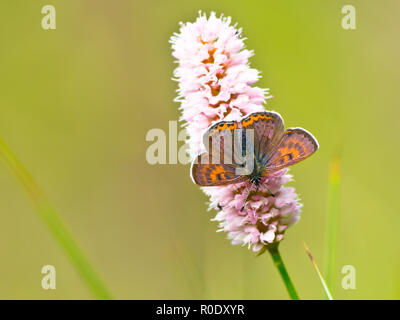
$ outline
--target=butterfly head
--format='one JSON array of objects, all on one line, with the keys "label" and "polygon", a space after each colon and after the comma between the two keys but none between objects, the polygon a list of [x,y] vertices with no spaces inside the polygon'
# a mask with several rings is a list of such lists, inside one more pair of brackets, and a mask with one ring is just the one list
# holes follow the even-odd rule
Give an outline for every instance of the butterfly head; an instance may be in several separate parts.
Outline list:
[{"label": "butterfly head", "polygon": [[263,176],[263,172],[264,170],[260,167],[256,165],[255,166],[253,170],[253,171],[248,177],[251,183],[258,189],[258,186],[259,188]]},{"label": "butterfly head", "polygon": [[254,176],[256,177],[251,177],[250,180],[250,182],[258,188],[260,184],[261,180],[261,176]]}]

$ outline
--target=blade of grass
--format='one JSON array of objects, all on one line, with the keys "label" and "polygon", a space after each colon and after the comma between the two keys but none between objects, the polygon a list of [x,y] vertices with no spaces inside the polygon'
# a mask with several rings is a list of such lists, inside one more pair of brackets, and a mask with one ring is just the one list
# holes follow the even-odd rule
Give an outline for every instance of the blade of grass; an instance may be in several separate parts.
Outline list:
[{"label": "blade of grass", "polygon": [[40,217],[47,226],[51,233],[57,241],[63,251],[69,259],[93,294],[97,299],[111,299],[111,295],[77,244],[63,223],[56,211],[54,210],[43,192],[34,180],[30,173],[26,170],[22,164],[0,137],[0,156],[4,161],[6,165],[15,176],[29,196],[33,203]]},{"label": "blade of grass", "polygon": [[333,300],[332,296],[325,281],[324,280],[322,275],[317,264],[310,251],[306,245],[304,241],[303,244],[303,245],[310,259],[313,264],[316,271],[319,277],[324,289],[327,296],[329,300]]},{"label": "blade of grass", "polygon": [[329,184],[328,207],[328,212],[326,229],[325,252],[325,274],[328,286],[334,294],[336,281],[336,266],[337,244],[338,223],[339,209],[340,174],[340,163],[339,156],[336,156],[331,160],[329,174]]}]

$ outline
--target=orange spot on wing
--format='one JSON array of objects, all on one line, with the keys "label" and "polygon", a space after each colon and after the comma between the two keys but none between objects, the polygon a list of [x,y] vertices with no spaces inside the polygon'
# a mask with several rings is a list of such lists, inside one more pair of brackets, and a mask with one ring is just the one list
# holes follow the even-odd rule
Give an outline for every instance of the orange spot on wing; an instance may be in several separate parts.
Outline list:
[{"label": "orange spot on wing", "polygon": [[221,174],[225,172],[225,171],[222,166],[215,166],[215,168],[211,171],[210,176],[213,181],[218,181],[217,176],[219,174]]},{"label": "orange spot on wing", "polygon": [[250,115],[248,119],[242,121],[242,125],[245,127],[251,126],[253,123],[258,121],[262,119],[263,120],[271,120],[274,118],[272,117],[262,113],[258,113],[260,114],[254,114]]}]

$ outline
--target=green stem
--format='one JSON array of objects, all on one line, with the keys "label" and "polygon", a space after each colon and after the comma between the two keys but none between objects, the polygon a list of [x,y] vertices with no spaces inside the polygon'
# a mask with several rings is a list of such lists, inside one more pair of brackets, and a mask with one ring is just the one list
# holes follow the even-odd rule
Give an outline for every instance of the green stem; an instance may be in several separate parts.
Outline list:
[{"label": "green stem", "polygon": [[16,177],[28,194],[34,205],[39,215],[59,244],[61,248],[65,253],[89,288],[97,299],[111,299],[111,296],[99,277],[65,226],[57,213],[51,206],[44,193],[36,183],[31,175],[0,137],[0,156],[10,170]]},{"label": "green stem", "polygon": [[278,244],[275,244],[268,246],[268,250],[270,253],[273,260],[274,264],[277,268],[285,285],[291,299],[294,300],[298,300],[300,299],[297,293],[288,273],[284,264],[281,256],[278,249]]}]

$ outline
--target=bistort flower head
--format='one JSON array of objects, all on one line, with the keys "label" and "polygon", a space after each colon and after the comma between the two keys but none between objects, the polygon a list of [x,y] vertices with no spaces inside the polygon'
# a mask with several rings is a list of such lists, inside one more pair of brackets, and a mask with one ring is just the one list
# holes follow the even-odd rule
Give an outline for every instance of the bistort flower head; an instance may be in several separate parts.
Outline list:
[{"label": "bistort flower head", "polygon": [[228,233],[228,238],[232,240],[232,244],[237,244],[246,245],[257,253],[263,246],[281,241],[287,228],[298,221],[300,212],[301,205],[293,187],[284,187],[283,185],[291,180],[291,175],[285,173],[287,169],[283,169],[264,178],[257,191],[252,191],[246,201],[247,193],[250,186],[250,182],[244,182],[225,186],[215,187],[204,187],[203,191],[210,196],[210,207],[219,210],[214,220],[219,222],[219,231],[224,231]]},{"label": "bistort flower head", "polygon": [[243,116],[252,112],[263,111],[262,105],[265,101],[268,90],[250,86],[259,79],[259,71],[249,68],[248,59],[253,55],[252,51],[244,49],[244,40],[241,36],[241,30],[231,26],[231,18],[222,16],[218,19],[213,11],[207,19],[206,14],[201,14],[194,23],[181,23],[180,32],[171,37],[173,56],[177,59],[179,64],[174,73],[175,77],[179,84],[178,96],[176,100],[181,103],[182,114],[181,119],[185,121],[185,126],[190,137],[188,141],[192,158],[205,149],[202,142],[202,134],[212,123],[222,120],[238,120]]},{"label": "bistort flower head", "polygon": [[[264,110],[263,105],[270,96],[267,89],[252,86],[259,78],[259,72],[249,67],[248,59],[253,55],[252,51],[244,49],[244,40],[241,36],[241,30],[231,25],[231,17],[217,17],[213,11],[208,18],[201,12],[195,23],[181,23],[180,32],[171,37],[173,55],[179,64],[174,73],[179,85],[177,101],[181,103],[182,117],[189,137],[188,142],[192,159],[205,150],[202,139],[205,130],[214,123],[223,120],[239,120],[247,114]],[[291,175],[287,174],[287,168],[264,177],[257,191],[253,190],[245,204],[250,182],[245,182],[224,186],[201,188],[210,198],[210,208],[219,210],[214,220],[219,222],[219,230],[227,232],[233,244],[246,245],[256,252],[261,250],[263,246],[281,241],[286,229],[298,221],[301,206],[294,188],[283,186],[291,179]]]}]

